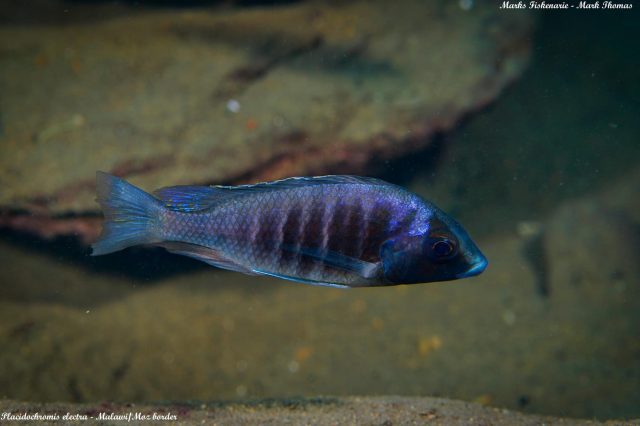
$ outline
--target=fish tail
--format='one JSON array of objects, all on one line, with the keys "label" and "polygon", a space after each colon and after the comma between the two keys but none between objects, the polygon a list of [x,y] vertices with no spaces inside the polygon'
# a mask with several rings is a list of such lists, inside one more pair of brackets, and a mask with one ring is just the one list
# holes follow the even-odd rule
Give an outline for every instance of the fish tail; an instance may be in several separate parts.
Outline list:
[{"label": "fish tail", "polygon": [[101,205],[105,219],[99,240],[92,245],[92,256],[101,255],[121,250],[134,245],[158,242],[158,218],[162,208],[161,202],[149,194],[120,178],[98,171],[96,175],[97,189],[97,202]]}]

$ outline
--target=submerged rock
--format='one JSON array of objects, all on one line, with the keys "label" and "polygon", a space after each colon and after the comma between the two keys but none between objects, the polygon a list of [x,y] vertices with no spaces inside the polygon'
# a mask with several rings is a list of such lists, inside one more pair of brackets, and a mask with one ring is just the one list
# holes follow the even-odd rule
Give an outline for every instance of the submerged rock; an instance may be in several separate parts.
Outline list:
[{"label": "submerged rock", "polygon": [[495,5],[479,3],[467,11],[456,2],[407,0],[400,2],[304,2],[286,6],[240,10],[129,11],[66,21],[62,24],[5,25],[0,30],[0,104],[2,130],[0,134],[0,225],[32,231],[46,236],[73,233],[91,239],[97,230],[96,221],[88,216],[99,214],[94,193],[94,171],[101,170],[120,175],[147,189],[176,184],[237,183],[299,175],[364,172],[367,166],[427,146],[433,133],[451,128],[463,115],[492,101],[522,70],[528,59],[531,19],[527,13],[501,13]]},{"label": "submerged rock", "polygon": [[613,296],[628,305],[638,300],[640,276],[640,218],[638,214],[638,204],[637,189],[640,182],[640,168],[626,175],[597,194],[563,203],[544,225],[543,239],[544,255],[548,269],[548,276],[554,299],[564,298],[568,301],[576,301],[580,298],[596,302]]},{"label": "submerged rock", "polygon": [[[550,221],[545,233],[545,243],[547,256],[552,260],[551,278],[554,283],[561,283],[568,288],[591,288],[595,291],[606,292],[615,291],[617,286],[625,286],[627,281],[637,282],[640,277],[640,266],[638,262],[640,255],[640,225],[634,222],[621,210],[612,210],[596,199],[586,199],[567,203],[560,208]],[[596,292],[593,297],[602,297]]]}]

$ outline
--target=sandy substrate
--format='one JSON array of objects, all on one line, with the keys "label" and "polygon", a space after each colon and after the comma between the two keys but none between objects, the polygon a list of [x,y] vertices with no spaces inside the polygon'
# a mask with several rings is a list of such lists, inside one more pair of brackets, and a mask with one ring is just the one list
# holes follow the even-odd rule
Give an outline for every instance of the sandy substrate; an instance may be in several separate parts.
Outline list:
[{"label": "sandy substrate", "polygon": [[[613,425],[617,424],[634,425],[640,424],[639,420],[619,422],[601,422],[590,420],[564,419],[555,417],[528,415],[508,410],[485,407],[479,404],[436,398],[368,397],[352,397],[338,398],[324,397],[311,399],[268,400],[239,403],[200,403],[126,404],[28,404],[8,400],[0,401],[0,415],[19,415],[23,414],[47,416],[60,419],[55,424],[78,424],[78,420],[101,420],[101,424],[123,424],[129,419],[146,424],[191,424],[236,425],[258,424],[262,425],[303,424],[326,425],[381,425],[385,426],[402,425],[493,425],[497,426],[552,425]],[[43,423],[35,420],[31,422],[14,421],[15,424]]]}]

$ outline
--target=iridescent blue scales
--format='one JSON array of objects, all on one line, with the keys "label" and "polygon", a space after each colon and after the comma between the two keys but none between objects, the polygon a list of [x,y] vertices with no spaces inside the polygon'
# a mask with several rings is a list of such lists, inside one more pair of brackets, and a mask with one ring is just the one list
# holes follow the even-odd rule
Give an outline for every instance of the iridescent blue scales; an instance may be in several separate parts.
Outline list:
[{"label": "iridescent blue scales", "polygon": [[119,178],[98,171],[97,178],[98,198],[106,218],[101,239],[93,245],[93,255],[105,254],[138,244],[150,244],[162,246],[172,252],[193,257],[219,267],[249,274],[266,275],[312,284],[342,287],[358,287],[405,284],[456,279],[479,274],[487,265],[486,259],[458,223],[429,202],[402,188],[376,179],[351,176],[327,176],[307,178],[292,178],[274,182],[232,187],[177,186],[160,189],[150,195]]}]

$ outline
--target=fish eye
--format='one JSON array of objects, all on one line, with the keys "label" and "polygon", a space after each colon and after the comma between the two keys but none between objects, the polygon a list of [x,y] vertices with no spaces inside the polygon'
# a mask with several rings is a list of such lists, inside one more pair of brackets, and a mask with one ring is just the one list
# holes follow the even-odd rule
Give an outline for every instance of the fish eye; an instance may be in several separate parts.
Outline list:
[{"label": "fish eye", "polygon": [[432,246],[432,249],[434,253],[437,257],[442,257],[449,256],[453,251],[453,245],[447,240],[438,240],[440,241],[436,241]]},{"label": "fish eye", "polygon": [[429,252],[431,256],[436,260],[442,261],[447,260],[451,258],[456,255],[457,251],[457,245],[455,240],[445,235],[436,235],[429,238]]}]

